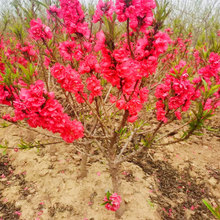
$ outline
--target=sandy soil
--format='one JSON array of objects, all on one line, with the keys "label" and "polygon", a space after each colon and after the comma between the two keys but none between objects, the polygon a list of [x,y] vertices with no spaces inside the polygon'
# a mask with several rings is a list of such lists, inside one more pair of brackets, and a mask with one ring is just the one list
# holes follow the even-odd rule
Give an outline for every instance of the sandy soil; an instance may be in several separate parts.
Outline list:
[{"label": "sandy soil", "polygon": [[[6,156],[0,155],[0,219],[7,220],[13,220],[17,219],[26,220],[113,220],[115,214],[101,206],[105,192],[112,188],[109,174],[105,160],[95,152],[93,157],[89,158],[88,169],[88,176],[82,180],[78,178],[80,172],[79,167],[81,157],[75,146],[63,143],[46,146],[42,149],[21,150],[17,152],[8,149]],[[124,198],[126,203],[126,211],[121,219],[132,220],[188,219],[203,220],[214,219],[201,201],[204,197],[215,205],[220,202],[220,174],[219,133],[207,133],[203,138],[199,137],[192,138],[186,142],[163,147],[158,147],[145,154],[141,154],[132,161],[124,163],[121,173]],[[47,137],[39,133],[12,125],[7,127],[0,120],[0,145],[8,141],[8,147],[17,147],[21,138],[26,141],[56,142],[58,139]],[[42,129],[37,129],[38,132],[46,133]]]}]

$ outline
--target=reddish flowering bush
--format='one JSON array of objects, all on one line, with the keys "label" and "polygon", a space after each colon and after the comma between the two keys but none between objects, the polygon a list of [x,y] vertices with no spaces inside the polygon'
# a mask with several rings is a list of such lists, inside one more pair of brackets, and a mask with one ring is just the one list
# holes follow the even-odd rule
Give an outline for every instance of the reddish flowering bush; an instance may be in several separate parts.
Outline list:
[{"label": "reddish flowering bush", "polygon": [[[111,176],[114,194],[108,193],[104,200],[104,205],[108,210],[117,211],[122,203],[119,177],[121,164],[158,143],[157,135],[160,129],[177,120],[181,123],[183,118],[188,121],[188,130],[184,127],[179,133],[183,132],[180,138],[164,144],[174,143],[186,140],[204,125],[206,119],[210,118],[220,104],[220,80],[219,76],[220,68],[220,56],[211,49],[205,47],[192,49],[191,33],[185,40],[182,36],[175,37],[175,32],[170,29],[163,31],[164,21],[167,15],[166,9],[162,5],[157,11],[153,11],[156,5],[154,0],[116,0],[115,6],[112,0],[108,1],[99,1],[95,12],[92,15],[89,9],[85,14],[78,0],[60,0],[60,6],[48,6],[47,13],[49,21],[47,26],[39,19],[31,19],[28,37],[23,39],[21,34],[15,33],[16,37],[0,39],[0,104],[6,105],[15,112],[8,114],[3,114],[2,118],[15,124],[20,120],[25,120],[32,128],[41,127],[55,133],[59,133],[65,142],[71,143],[79,139],[79,145],[85,157],[90,156],[90,149],[95,146],[106,159]],[[190,112],[194,116],[187,117],[186,111]],[[134,143],[134,135],[138,143]]]},{"label": "reddish flowering bush", "polygon": [[[8,115],[4,116],[5,119],[10,120],[15,122],[19,120],[27,119],[28,124],[32,127],[36,128],[37,127],[41,127],[50,131],[54,133],[60,133],[62,138],[67,142],[70,143],[79,138],[83,137],[84,128],[81,123],[75,120],[73,122],[68,115],[63,112],[63,108],[55,98],[53,93],[48,93],[44,87],[44,83],[39,80],[34,83],[36,84],[31,85],[29,89],[22,88],[18,95],[14,92],[14,99],[13,104],[15,116],[11,118]],[[2,102],[4,104],[8,104],[3,102]],[[5,95],[5,99],[7,98]]]}]

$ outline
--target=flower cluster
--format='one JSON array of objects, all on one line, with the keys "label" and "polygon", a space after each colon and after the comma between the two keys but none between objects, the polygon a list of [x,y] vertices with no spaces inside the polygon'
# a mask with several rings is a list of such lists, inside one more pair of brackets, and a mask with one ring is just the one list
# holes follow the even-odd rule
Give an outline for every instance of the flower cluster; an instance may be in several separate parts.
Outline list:
[{"label": "flower cluster", "polygon": [[211,79],[214,78],[217,84],[220,84],[220,79],[219,75],[220,69],[220,55],[217,54],[212,52],[209,57],[209,65],[208,65],[203,68],[202,68],[198,71],[200,76],[202,76],[210,86],[211,83]]},{"label": "flower cluster", "polygon": [[100,80],[98,80],[95,76],[95,75],[90,76],[92,77],[87,78],[86,83],[87,81],[87,88],[90,92],[91,91],[89,98],[89,102],[92,103],[92,100],[93,102],[94,97],[101,96],[102,94],[102,90],[103,88],[101,87]]},{"label": "flower cluster", "polygon": [[52,19],[55,20],[55,18],[53,17],[57,16],[58,18],[62,18],[62,14],[61,9],[56,7],[56,5],[51,5],[47,11],[48,17],[48,19],[50,19],[52,14]]},{"label": "flower cluster", "polygon": [[98,64],[96,56],[95,56],[91,54],[90,54],[86,56],[80,61],[79,69],[78,70],[80,74],[90,73],[94,72],[98,73],[100,71],[99,68],[99,64]]},{"label": "flower cluster", "polygon": [[151,25],[153,21],[153,14],[152,10],[156,7],[155,1],[153,0],[117,0],[116,3],[116,13],[118,16],[118,20],[121,22],[125,22],[128,18],[130,21],[130,27],[135,30],[139,29],[137,30],[145,31],[147,27]]},{"label": "flower cluster", "polygon": [[87,38],[89,37],[90,33],[89,28],[88,30],[88,25],[85,21],[85,16],[80,4],[78,0],[60,0],[61,10],[65,24],[66,27],[69,34],[78,34]]},{"label": "flower cluster", "polygon": [[174,111],[177,118],[181,120],[181,111],[186,111],[190,108],[191,100],[194,100],[200,96],[200,95],[199,91],[195,89],[194,85],[188,80],[188,75],[185,68],[186,68],[186,64],[184,61],[180,61],[179,65],[177,66],[173,69],[171,69],[170,74],[167,74],[165,80],[164,78],[164,83],[158,85],[156,89],[155,95],[158,100],[156,104],[157,112],[157,119],[166,123],[168,120],[166,116],[170,110]]},{"label": "flower cluster", "polygon": [[50,28],[42,23],[41,19],[37,18],[37,20],[33,19],[30,23],[30,27],[31,26],[29,30],[30,37],[35,40],[42,40],[51,39],[52,37],[52,33]]},{"label": "flower cluster", "polygon": [[59,44],[59,48],[60,54],[65,60],[72,61],[74,55],[74,51],[76,46],[74,42],[72,41],[64,41],[66,42],[62,42]]},{"label": "flower cluster", "polygon": [[147,101],[148,92],[147,88],[139,89],[142,80],[145,76],[146,78],[155,71],[158,63],[157,62],[159,56],[167,50],[168,45],[171,41],[169,37],[166,33],[161,32],[157,32],[152,40],[148,40],[153,33],[146,33],[144,38],[138,40],[135,50],[135,60],[130,55],[129,47],[127,43],[123,43],[120,48],[114,49],[113,53],[109,50],[105,48],[105,43],[106,39],[102,31],[97,34],[98,42],[95,48],[98,47],[102,52],[102,59],[100,63],[100,69],[101,73],[105,79],[120,90],[122,91],[123,95],[116,100],[115,100],[117,108],[127,110],[129,111],[129,116],[128,121],[133,122],[137,119],[138,112],[142,109],[143,103]]},{"label": "flower cluster", "polygon": [[93,17],[93,23],[98,23],[96,22],[101,21],[102,16],[104,15],[111,20],[112,20],[112,15],[114,11],[114,7],[113,2],[112,0],[105,2],[104,2],[101,0],[99,0],[98,5],[97,3],[97,8]]},{"label": "flower cluster", "polygon": [[[0,84],[0,104],[10,105],[10,101],[9,101],[11,96],[9,90],[8,88],[7,90],[7,87]],[[0,77],[0,82],[1,80],[1,75]]]},{"label": "flower cluster", "polygon": [[2,61],[1,63],[1,55],[0,57],[0,73],[4,73],[5,69],[5,65]]},{"label": "flower cluster", "polygon": [[4,118],[14,121],[22,120],[27,119],[28,124],[32,127],[41,127],[50,131],[54,133],[60,133],[62,138],[67,142],[70,143],[77,139],[82,138],[83,136],[84,129],[81,122],[75,120],[71,121],[70,117],[66,114],[64,112],[63,108],[55,98],[53,93],[48,93],[44,87],[44,83],[40,80],[38,80],[32,85],[28,89],[24,88],[21,89],[18,95],[14,94],[15,99],[13,102],[14,112],[15,116],[10,119],[7,114]]},{"label": "flower cluster", "polygon": [[106,203],[104,203],[107,210],[116,211],[120,208],[120,203],[122,202],[121,198],[117,193],[113,193],[113,194],[108,195],[110,196],[105,196],[104,201]]},{"label": "flower cluster", "polygon": [[[205,80],[210,88],[213,86],[218,85],[219,87],[220,83],[220,79],[219,75],[220,71],[220,56],[216,53],[211,52],[209,58],[209,64],[204,67],[198,70],[200,77],[193,81],[196,83],[200,83],[201,81],[201,77]],[[213,95],[213,97],[207,99],[206,104],[205,102],[204,110],[215,110],[219,105],[220,107],[220,87]]]},{"label": "flower cluster", "polygon": [[[78,94],[83,94],[83,90],[84,86],[82,83],[80,76],[81,75],[69,66],[65,67],[57,62],[51,69],[51,74],[56,78],[58,83],[60,84],[62,88],[69,92],[74,93],[76,98],[79,103],[83,103],[84,101],[82,97]],[[84,93],[84,98],[86,98],[86,96]]]}]

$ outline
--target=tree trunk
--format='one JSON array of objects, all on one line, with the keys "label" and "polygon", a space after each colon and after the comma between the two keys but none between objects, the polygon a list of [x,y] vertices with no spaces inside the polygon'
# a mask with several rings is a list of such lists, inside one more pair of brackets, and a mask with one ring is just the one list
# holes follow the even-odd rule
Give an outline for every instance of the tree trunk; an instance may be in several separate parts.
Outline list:
[{"label": "tree trunk", "polygon": [[120,167],[118,164],[117,166],[113,163],[109,163],[110,172],[112,180],[113,193],[116,193],[121,196],[122,200],[121,205],[120,203],[120,207],[115,213],[115,219],[120,219],[123,214],[125,210],[125,203],[123,199],[123,195],[121,189],[121,183],[119,175],[120,175]]},{"label": "tree trunk", "polygon": [[87,166],[86,168],[88,156],[87,154],[83,154],[82,157],[80,168],[80,174],[79,178],[83,178],[87,176],[87,171],[88,173],[87,168]]}]

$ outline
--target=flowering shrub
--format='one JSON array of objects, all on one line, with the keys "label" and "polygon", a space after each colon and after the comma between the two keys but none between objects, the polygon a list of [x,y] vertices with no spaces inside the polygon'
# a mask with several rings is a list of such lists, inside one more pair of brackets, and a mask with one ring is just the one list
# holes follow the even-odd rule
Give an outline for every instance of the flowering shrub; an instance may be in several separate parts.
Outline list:
[{"label": "flowering shrub", "polygon": [[[82,164],[82,171],[86,171],[85,162],[92,147],[96,146],[107,160],[112,180],[112,188],[115,193],[105,198],[105,207],[119,214],[119,206],[123,207],[122,192],[120,188],[120,166],[125,161],[131,160],[136,155],[157,144],[158,130],[177,120],[181,121],[184,115],[188,122],[188,130],[182,125],[179,138],[167,143],[158,144],[169,144],[184,141],[201,129],[205,121],[211,117],[219,105],[220,87],[219,75],[220,67],[220,55],[208,48],[190,49],[191,44],[190,33],[187,40],[180,36],[175,37],[171,29],[163,29],[164,21],[168,13],[164,5],[156,7],[155,0],[116,0],[115,6],[111,0],[106,2],[99,1],[96,11],[92,14],[85,14],[78,0],[60,0],[60,6],[47,6],[48,25],[44,24],[39,18],[30,20],[29,34],[25,37],[17,30],[12,42],[5,37],[0,40],[0,104],[6,105],[13,109],[13,114],[3,114],[3,119],[16,123],[20,120],[25,120],[32,128],[41,127],[55,133],[59,133],[65,142],[71,143],[78,139],[83,153]],[[133,143],[134,137],[138,137],[138,145]],[[186,112],[192,112],[193,117],[187,117]],[[157,122],[148,118],[157,118]]]}]

